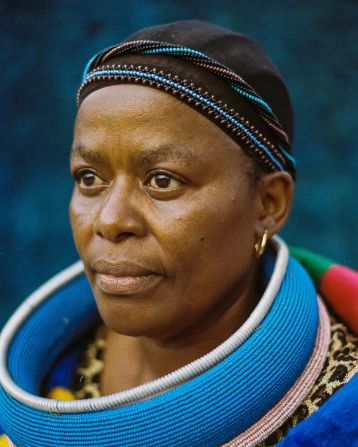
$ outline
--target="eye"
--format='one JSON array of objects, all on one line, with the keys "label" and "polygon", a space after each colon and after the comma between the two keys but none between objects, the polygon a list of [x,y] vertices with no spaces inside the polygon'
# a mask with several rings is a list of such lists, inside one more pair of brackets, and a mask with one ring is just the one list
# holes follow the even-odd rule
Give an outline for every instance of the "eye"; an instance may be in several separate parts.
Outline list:
[{"label": "eye", "polygon": [[104,185],[104,181],[96,174],[92,171],[88,170],[82,170],[74,175],[75,179],[75,180],[81,188],[95,188]]},{"label": "eye", "polygon": [[147,183],[151,188],[160,189],[172,189],[176,188],[181,185],[181,182],[172,176],[168,174],[162,173],[158,173],[153,175],[149,178],[149,179]]}]

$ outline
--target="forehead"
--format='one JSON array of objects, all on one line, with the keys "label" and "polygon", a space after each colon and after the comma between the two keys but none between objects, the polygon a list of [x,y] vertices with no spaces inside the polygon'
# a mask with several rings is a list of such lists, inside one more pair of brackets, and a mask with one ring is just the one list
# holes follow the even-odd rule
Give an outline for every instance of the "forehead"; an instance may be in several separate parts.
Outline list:
[{"label": "forehead", "polygon": [[86,148],[87,152],[92,148],[103,148],[114,145],[129,148],[133,151],[148,149],[152,147],[169,148],[178,155],[191,161],[195,159],[210,160],[215,163],[219,163],[230,158],[240,164],[245,163],[246,157],[239,145],[208,119],[185,103],[166,93],[149,87],[124,84],[103,87],[93,92],[84,99],[79,109],[76,121],[74,136],[74,148]]}]

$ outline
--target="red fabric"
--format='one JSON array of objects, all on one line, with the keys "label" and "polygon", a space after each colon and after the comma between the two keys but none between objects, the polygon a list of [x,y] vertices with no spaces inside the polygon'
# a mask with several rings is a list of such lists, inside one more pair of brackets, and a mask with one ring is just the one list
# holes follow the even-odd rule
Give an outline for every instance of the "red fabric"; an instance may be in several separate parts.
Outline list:
[{"label": "red fabric", "polygon": [[350,328],[358,336],[358,272],[340,265],[334,265],[328,269],[321,279],[320,289],[325,297],[327,302],[331,305],[334,310]]}]

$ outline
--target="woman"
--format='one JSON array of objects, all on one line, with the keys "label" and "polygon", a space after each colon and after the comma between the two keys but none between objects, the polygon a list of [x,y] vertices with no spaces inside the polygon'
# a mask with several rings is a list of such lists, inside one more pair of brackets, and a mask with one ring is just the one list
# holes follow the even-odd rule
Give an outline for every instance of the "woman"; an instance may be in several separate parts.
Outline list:
[{"label": "woman", "polygon": [[[3,444],[21,446],[215,446],[282,445],[341,445],[352,441],[357,425],[352,420],[355,401],[347,398],[356,387],[354,353],[354,341],[357,277],[354,272],[331,264],[302,250],[295,250],[329,300],[329,310],[320,298],[306,270],[288,253],[284,241],[274,236],[284,225],[290,212],[296,169],[291,149],[293,130],[290,100],[280,75],[262,50],[249,38],[206,23],[187,21],[141,30],[122,43],[98,53],[87,65],[78,95],[78,107],[71,158],[71,170],[75,184],[69,212],[76,246],[82,261],[54,277],[24,303],[4,329],[1,340],[1,391],[0,422],[4,430]],[[346,413],[344,424],[337,421],[336,414]]]}]

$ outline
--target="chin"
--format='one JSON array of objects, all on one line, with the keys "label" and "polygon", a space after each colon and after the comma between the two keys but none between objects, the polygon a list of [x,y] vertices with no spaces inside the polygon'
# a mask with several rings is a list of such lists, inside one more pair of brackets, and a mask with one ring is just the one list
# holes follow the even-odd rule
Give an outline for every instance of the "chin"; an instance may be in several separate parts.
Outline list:
[{"label": "chin", "polygon": [[115,299],[113,303],[103,302],[99,299],[96,299],[98,309],[104,324],[109,329],[119,334],[135,337],[154,337],[167,332],[171,326],[171,322],[163,321],[163,313],[155,315],[154,309],[152,312],[148,308],[144,310],[143,306],[138,303],[134,305],[131,303],[119,303]]}]

